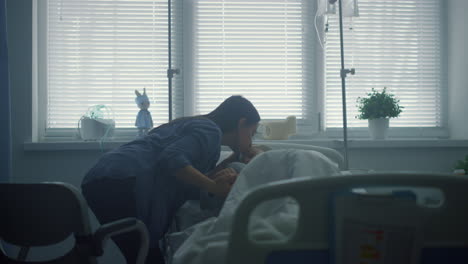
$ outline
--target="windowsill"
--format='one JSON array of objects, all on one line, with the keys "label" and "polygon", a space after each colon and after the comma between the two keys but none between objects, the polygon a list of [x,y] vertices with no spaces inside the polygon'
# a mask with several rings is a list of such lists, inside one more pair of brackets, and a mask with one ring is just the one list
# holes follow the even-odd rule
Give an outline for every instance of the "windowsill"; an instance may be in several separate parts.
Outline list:
[{"label": "windowsill", "polygon": [[101,143],[100,141],[68,141],[46,142],[25,142],[23,145],[25,151],[57,151],[80,150],[110,150],[115,148],[129,141],[112,140],[114,141],[105,141]]},{"label": "windowsill", "polygon": [[[390,138],[385,140],[357,139],[352,139],[348,140],[348,149],[373,149],[384,148],[386,149],[395,148],[468,148],[468,139],[416,139],[412,138],[406,139],[397,139]],[[105,141],[101,143],[100,141],[72,141],[50,142],[24,142],[24,151],[58,151],[81,150],[110,150],[130,141],[128,140],[114,140],[110,141]],[[337,149],[341,149],[343,145],[342,140],[326,139],[315,139],[309,140],[305,139],[301,140],[297,139],[292,139],[288,140],[254,140],[255,144],[275,143],[312,145],[332,148]]]},{"label": "windowsill", "polygon": [[[454,148],[458,147],[463,148],[468,148],[468,140],[448,139],[426,138],[427,139],[401,138],[391,138],[384,140],[360,139],[348,139],[348,149],[367,149],[371,148],[375,149],[380,148]],[[259,140],[254,142],[260,144],[269,142],[302,144],[313,145],[338,149],[343,148],[343,141],[336,139],[317,139],[315,140],[283,140],[271,141]]]}]

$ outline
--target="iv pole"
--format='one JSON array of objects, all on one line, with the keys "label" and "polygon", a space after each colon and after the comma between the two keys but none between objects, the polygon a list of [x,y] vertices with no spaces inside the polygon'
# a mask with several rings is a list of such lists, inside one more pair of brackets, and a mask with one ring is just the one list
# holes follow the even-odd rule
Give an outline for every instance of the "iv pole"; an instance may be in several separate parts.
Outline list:
[{"label": "iv pole", "polygon": [[171,4],[172,0],[168,0],[168,67],[167,71],[168,85],[168,117],[169,121],[172,121],[173,117],[172,110],[172,80],[174,76],[174,74],[179,74],[181,70],[177,69],[172,69],[172,29],[171,16],[172,18],[171,9]]},{"label": "iv pole", "polygon": [[342,100],[343,122],[343,147],[344,165],[344,169],[347,170],[349,169],[348,150],[348,144],[347,123],[347,119],[346,96],[346,78],[348,73],[355,75],[355,68],[349,69],[345,69],[344,62],[344,52],[343,29],[343,23],[342,4],[342,0],[328,0],[330,4],[334,4],[337,1],[339,6],[339,17],[340,39],[341,61],[341,69],[340,74],[342,81]]}]

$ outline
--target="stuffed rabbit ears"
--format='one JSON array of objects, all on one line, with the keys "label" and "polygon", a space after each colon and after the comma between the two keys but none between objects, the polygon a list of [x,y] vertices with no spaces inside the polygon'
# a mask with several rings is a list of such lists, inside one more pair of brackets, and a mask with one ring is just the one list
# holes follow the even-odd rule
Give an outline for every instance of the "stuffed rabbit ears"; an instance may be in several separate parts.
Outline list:
[{"label": "stuffed rabbit ears", "polygon": [[[137,90],[135,90],[136,97],[137,96],[142,96],[142,94]],[[144,87],[143,92],[144,90],[143,95],[146,95],[146,88],[145,89]]]}]

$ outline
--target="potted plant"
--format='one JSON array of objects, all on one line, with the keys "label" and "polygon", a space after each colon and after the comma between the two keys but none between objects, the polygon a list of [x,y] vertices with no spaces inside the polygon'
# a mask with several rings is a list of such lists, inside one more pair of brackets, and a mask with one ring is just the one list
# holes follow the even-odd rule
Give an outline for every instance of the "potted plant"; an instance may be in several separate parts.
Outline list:
[{"label": "potted plant", "polygon": [[356,116],[356,118],[363,119],[367,119],[369,126],[369,131],[373,139],[385,139],[386,137],[389,125],[389,118],[394,118],[399,116],[402,111],[403,107],[399,105],[400,100],[396,99],[394,95],[387,92],[385,86],[382,92],[376,91],[373,87],[371,92],[365,97],[358,97],[357,101],[358,103],[358,110],[360,114]]},{"label": "potted plant", "polygon": [[459,174],[457,173],[468,175],[468,155],[466,155],[464,160],[458,160],[454,168],[456,173]]}]

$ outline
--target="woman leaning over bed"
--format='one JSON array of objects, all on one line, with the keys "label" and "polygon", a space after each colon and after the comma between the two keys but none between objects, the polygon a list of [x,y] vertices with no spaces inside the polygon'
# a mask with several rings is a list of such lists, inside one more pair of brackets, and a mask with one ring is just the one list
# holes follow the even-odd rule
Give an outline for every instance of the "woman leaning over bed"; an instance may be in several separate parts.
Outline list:
[{"label": "woman leaning over bed", "polygon": [[[181,118],[155,128],[147,136],[137,139],[103,155],[97,163],[85,176],[82,185],[82,191],[90,207],[101,224],[127,217],[136,217],[145,223],[150,233],[150,249],[146,263],[165,263],[157,242],[167,230],[177,209],[188,199],[198,199],[200,189],[222,197],[227,196],[236,177],[236,173],[217,175],[208,178],[205,174],[213,169],[220,155],[221,145],[227,145],[235,152],[228,160],[238,156],[238,153],[245,152],[251,145],[253,136],[261,118],[252,103],[241,96],[231,96],[210,113],[205,115]],[[125,257],[128,263],[135,263],[139,245],[139,238],[136,234],[123,234],[113,238]]]}]

